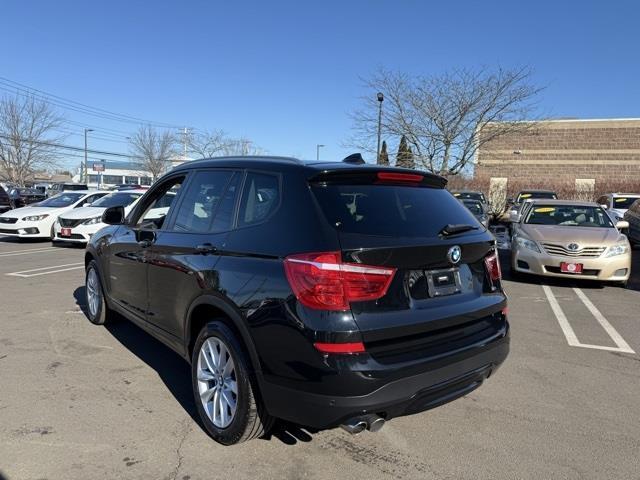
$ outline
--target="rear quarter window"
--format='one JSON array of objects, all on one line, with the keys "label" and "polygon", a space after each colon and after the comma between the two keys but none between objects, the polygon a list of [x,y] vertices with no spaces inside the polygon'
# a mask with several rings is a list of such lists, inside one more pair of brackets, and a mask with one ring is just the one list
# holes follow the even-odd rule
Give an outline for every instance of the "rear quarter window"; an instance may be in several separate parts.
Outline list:
[{"label": "rear quarter window", "polygon": [[280,201],[280,185],[279,176],[265,173],[249,172],[246,177],[243,189],[239,213],[238,226],[245,226],[259,223],[265,220],[278,208]]},{"label": "rear quarter window", "polygon": [[446,190],[438,188],[398,186],[386,185],[318,185],[311,187],[327,220],[338,230],[347,233],[388,236],[429,237],[437,236],[446,224],[469,224],[479,226],[478,222],[465,206]]}]

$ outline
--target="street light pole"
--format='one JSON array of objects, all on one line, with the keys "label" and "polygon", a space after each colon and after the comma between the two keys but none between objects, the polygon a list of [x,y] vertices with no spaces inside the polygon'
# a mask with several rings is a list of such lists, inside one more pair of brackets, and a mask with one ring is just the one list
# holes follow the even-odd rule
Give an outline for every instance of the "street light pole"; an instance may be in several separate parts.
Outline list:
[{"label": "street light pole", "polygon": [[319,161],[320,157],[320,149],[321,147],[325,147],[325,145],[321,144],[317,144],[316,147],[317,151],[316,160]]},{"label": "street light pole", "polygon": [[382,109],[382,105],[384,97],[382,92],[377,92],[377,99],[379,103],[378,127],[377,132],[377,148],[376,153],[377,151],[376,163],[380,163],[381,128]]},{"label": "street light pole", "polygon": [[95,130],[85,128],[84,131],[84,180],[87,185],[88,185],[88,170],[87,151],[87,134],[88,132],[92,132]]}]

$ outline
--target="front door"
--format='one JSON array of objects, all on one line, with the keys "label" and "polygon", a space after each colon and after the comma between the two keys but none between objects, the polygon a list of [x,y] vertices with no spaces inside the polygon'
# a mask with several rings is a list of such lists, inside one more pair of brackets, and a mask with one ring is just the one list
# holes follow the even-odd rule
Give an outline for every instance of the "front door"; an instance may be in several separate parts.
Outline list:
[{"label": "front door", "polygon": [[148,260],[151,246],[166,226],[165,222],[169,217],[172,203],[185,177],[181,175],[168,179],[157,186],[145,196],[132,213],[127,223],[117,230],[110,245],[109,282],[110,295],[118,304],[141,320],[147,320],[148,302]]}]

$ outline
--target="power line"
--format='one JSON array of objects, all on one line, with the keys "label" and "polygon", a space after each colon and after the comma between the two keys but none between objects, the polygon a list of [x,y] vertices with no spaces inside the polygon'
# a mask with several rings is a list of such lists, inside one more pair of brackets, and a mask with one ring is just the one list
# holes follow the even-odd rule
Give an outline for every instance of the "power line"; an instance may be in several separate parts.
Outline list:
[{"label": "power line", "polygon": [[0,85],[4,85],[0,89],[11,92],[15,91],[18,95],[27,96],[27,95],[36,97],[63,108],[93,116],[110,120],[128,123],[139,124],[148,124],[163,128],[177,129],[182,127],[177,125],[135,117],[130,115],[118,113],[85,104],[43,91],[0,76]]},{"label": "power line", "polygon": [[[24,138],[20,138],[19,141],[22,142],[26,142],[38,145],[70,150],[73,151],[83,152],[86,150],[84,148],[61,144],[59,143],[42,141],[33,139]],[[143,160],[145,158],[138,156],[124,153],[104,151],[103,150],[87,149],[87,153],[98,154],[118,157],[122,157],[130,159],[134,158]],[[12,140],[12,137],[5,135],[0,134],[0,138],[7,140]]]}]

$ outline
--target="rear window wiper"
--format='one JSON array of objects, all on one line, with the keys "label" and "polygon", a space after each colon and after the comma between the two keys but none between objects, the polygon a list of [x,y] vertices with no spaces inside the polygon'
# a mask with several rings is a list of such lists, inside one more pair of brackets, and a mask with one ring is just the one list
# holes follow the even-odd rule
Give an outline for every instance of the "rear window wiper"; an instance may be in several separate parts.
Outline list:
[{"label": "rear window wiper", "polygon": [[469,231],[478,229],[478,227],[473,225],[467,224],[447,224],[440,230],[439,234],[444,236],[448,236],[460,234]]}]

